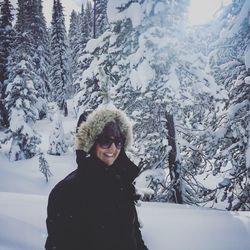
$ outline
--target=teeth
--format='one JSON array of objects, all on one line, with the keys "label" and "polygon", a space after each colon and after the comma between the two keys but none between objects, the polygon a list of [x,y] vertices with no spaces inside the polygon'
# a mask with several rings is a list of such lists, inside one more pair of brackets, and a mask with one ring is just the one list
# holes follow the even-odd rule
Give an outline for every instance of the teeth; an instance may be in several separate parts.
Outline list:
[{"label": "teeth", "polygon": [[113,157],[113,154],[110,154],[106,153],[106,156],[111,157]]}]

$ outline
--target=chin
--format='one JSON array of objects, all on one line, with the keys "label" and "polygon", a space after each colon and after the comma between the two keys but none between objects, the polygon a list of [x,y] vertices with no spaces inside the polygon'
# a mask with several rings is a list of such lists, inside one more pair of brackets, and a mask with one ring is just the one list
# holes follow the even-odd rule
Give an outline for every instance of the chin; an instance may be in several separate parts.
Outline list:
[{"label": "chin", "polygon": [[111,166],[113,165],[114,161],[111,162],[109,161],[104,163],[106,163],[106,165]]}]

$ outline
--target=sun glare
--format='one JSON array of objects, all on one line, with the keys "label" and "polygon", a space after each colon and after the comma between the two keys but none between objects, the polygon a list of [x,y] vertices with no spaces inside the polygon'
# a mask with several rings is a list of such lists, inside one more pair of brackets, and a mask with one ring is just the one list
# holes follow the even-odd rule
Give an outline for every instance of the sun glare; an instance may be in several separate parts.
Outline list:
[{"label": "sun glare", "polygon": [[230,0],[191,0],[191,3],[189,9],[189,21],[191,25],[201,25],[206,23],[212,20],[214,15],[216,12],[220,7],[223,3],[224,6],[229,4],[232,1]]}]

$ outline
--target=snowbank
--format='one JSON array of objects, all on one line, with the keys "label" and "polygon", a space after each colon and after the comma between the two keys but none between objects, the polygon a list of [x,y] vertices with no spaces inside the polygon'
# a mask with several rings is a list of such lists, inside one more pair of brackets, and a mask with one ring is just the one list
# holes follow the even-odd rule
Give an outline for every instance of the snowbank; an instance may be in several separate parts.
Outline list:
[{"label": "snowbank", "polygon": [[[168,249],[173,250],[249,250],[250,242],[250,212],[229,212],[212,209],[196,208],[183,205],[179,205],[162,203],[144,203],[137,207],[139,218],[143,225],[142,231],[144,239],[150,250],[164,250]],[[44,245],[46,238],[46,227],[45,223],[46,217],[47,196],[4,192],[0,192],[0,250],[37,250],[44,249]]]}]

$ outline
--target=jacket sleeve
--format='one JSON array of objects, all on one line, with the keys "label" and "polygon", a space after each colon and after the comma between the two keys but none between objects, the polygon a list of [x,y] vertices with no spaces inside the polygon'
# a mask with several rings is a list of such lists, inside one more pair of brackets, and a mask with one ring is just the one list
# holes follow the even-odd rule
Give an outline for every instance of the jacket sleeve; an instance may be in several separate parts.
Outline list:
[{"label": "jacket sleeve", "polygon": [[136,208],[135,209],[135,234],[138,250],[148,250],[148,249],[145,244],[142,238],[142,235],[140,230],[140,226],[137,213]]},{"label": "jacket sleeve", "polygon": [[64,201],[63,196],[61,191],[60,188],[54,188],[50,194],[49,197],[47,211],[47,217],[46,221],[48,236],[46,241],[45,248],[47,250],[66,250],[67,248],[67,225],[66,218],[64,214],[65,212],[63,211],[65,206]]}]

